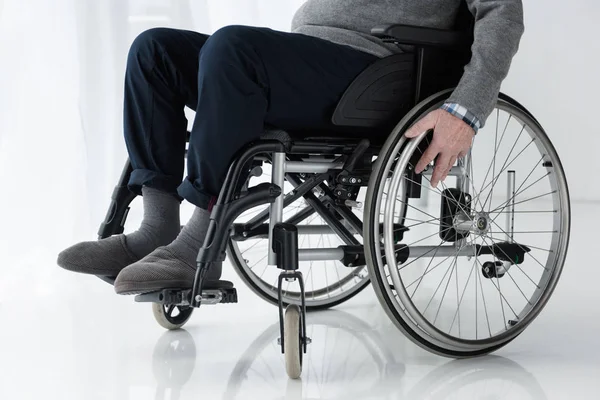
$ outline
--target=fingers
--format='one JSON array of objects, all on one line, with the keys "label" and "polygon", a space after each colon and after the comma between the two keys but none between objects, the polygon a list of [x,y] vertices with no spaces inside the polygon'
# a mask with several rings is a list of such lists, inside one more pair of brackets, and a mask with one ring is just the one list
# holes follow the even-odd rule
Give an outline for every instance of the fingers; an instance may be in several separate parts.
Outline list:
[{"label": "fingers", "polygon": [[458,157],[454,156],[452,157],[451,157],[450,161],[446,169],[446,171],[442,177],[441,179],[442,183],[447,177],[450,171],[456,162]]},{"label": "fingers", "polygon": [[432,175],[431,182],[432,187],[435,189],[442,178],[448,171],[448,167],[451,157],[444,153],[440,153],[440,155],[436,161],[434,170]]},{"label": "fingers", "polygon": [[416,165],[415,170],[417,174],[421,173],[425,168],[428,165],[433,161],[440,152],[440,149],[436,145],[432,143],[426,150]]}]

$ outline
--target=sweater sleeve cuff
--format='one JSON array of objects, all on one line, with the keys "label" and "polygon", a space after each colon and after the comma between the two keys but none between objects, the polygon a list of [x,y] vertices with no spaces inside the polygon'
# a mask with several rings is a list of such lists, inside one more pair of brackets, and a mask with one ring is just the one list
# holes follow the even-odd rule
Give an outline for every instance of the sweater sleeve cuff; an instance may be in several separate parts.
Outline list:
[{"label": "sweater sleeve cuff", "polygon": [[472,113],[464,107],[456,103],[444,103],[441,108],[442,109],[459,118],[466,123],[477,133],[481,126],[480,120]]}]

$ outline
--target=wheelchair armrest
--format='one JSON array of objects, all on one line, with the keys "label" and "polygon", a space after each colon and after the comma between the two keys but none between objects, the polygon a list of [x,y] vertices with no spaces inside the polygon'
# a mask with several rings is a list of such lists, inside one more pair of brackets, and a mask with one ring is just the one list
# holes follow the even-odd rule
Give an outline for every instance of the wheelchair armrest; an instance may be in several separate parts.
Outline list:
[{"label": "wheelchair armrest", "polygon": [[371,35],[384,39],[407,45],[412,45],[420,47],[434,47],[459,50],[469,50],[472,40],[470,36],[460,31],[439,29],[397,24],[375,26],[371,31]]}]

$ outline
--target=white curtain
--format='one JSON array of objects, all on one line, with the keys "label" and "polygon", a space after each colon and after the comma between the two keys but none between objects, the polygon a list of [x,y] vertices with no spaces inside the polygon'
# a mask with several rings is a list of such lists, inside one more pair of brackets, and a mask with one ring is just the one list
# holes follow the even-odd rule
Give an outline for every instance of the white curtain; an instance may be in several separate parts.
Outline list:
[{"label": "white curtain", "polygon": [[[70,240],[84,229],[89,219],[86,204],[87,193],[83,189],[87,164],[79,101],[80,71],[77,48],[78,35],[74,1],[68,0],[45,1],[41,0],[16,1],[4,0],[0,23],[0,251],[7,265],[0,269],[0,276],[11,269],[34,266],[42,259],[47,260],[49,252]],[[0,286],[11,282],[0,279]]]},{"label": "white curtain", "polygon": [[[0,0],[0,252],[3,264],[0,268],[0,295],[6,285],[27,284],[25,271],[33,272],[49,285],[54,278],[52,264],[60,250],[77,241],[94,239],[98,227],[106,212],[111,194],[127,156],[122,135],[122,87],[127,52],[130,44],[139,33],[152,27],[163,26],[187,29],[210,33],[225,25],[238,24],[266,26],[288,31],[293,13],[304,0]],[[132,221],[140,216],[141,207],[132,209]]]}]

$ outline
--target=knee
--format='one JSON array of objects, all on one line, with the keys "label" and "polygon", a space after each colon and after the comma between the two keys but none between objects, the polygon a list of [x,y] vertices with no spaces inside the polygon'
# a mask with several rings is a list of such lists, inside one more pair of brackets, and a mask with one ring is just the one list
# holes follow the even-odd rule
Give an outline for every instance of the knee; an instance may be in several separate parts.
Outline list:
[{"label": "knee", "polygon": [[162,48],[168,39],[172,29],[166,28],[152,28],[140,33],[134,40],[129,50],[128,57],[128,66],[151,63],[151,61],[155,60],[160,48]]},{"label": "knee", "polygon": [[248,41],[247,39],[249,39],[253,37],[258,28],[249,26],[237,25],[229,25],[231,26],[226,26],[219,29],[211,35],[209,40],[217,44],[222,44],[226,45],[231,44],[242,44]]},{"label": "knee", "polygon": [[252,44],[257,34],[256,28],[245,26],[233,25],[221,28],[211,35],[203,47],[200,52],[200,68],[205,73],[222,71],[224,65],[233,65],[237,64],[248,65],[248,60],[256,55]]}]

